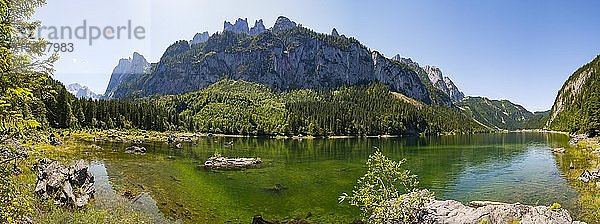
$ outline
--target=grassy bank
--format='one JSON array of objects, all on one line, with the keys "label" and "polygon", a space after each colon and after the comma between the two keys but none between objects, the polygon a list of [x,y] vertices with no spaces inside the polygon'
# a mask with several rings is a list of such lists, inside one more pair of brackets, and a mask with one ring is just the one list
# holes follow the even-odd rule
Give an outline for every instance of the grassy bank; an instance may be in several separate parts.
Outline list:
[{"label": "grassy bank", "polygon": [[[580,140],[577,144],[573,145],[571,149],[567,149],[565,154],[560,164],[562,170],[567,170],[567,178],[573,187],[580,195],[578,202],[579,208],[579,216],[576,218],[591,224],[600,223],[600,186],[597,186],[596,180],[586,184],[578,179],[579,175],[586,170],[590,170],[596,168],[600,165],[600,158],[592,152],[596,149],[600,148],[600,138],[589,138],[591,139]],[[574,169],[569,168],[571,162],[573,163]]]},{"label": "grassy bank", "polygon": [[11,166],[3,166],[0,184],[0,196],[2,207],[2,213],[0,217],[0,223],[151,223],[152,217],[131,207],[129,202],[123,198],[118,198],[111,204],[109,209],[98,206],[93,201],[88,205],[82,209],[77,209],[66,207],[62,207],[54,205],[52,200],[41,200],[34,192],[37,179],[37,172],[32,168],[39,158],[49,158],[68,165],[77,159],[72,156],[81,151],[93,150],[93,145],[86,145],[72,141],[66,141],[63,145],[57,146],[52,146],[46,143],[42,143],[30,142],[24,146],[30,149],[28,157],[19,163],[20,172],[15,174]]}]

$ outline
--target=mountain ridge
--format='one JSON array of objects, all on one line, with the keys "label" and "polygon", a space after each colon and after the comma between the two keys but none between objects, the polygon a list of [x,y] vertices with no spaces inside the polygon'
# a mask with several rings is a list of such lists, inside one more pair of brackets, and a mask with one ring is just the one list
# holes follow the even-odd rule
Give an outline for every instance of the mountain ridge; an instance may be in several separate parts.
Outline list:
[{"label": "mountain ridge", "polygon": [[[346,37],[333,28],[330,35],[317,33],[307,29],[281,15],[270,29],[265,29],[262,20],[257,20],[254,27],[248,29],[247,19],[238,19],[234,24],[224,21],[223,33],[215,33],[213,38],[222,40],[210,41],[211,37],[207,32],[197,33],[190,42],[177,41],[166,50],[161,59],[143,74],[138,71],[128,75],[119,74],[119,64],[113,72],[106,95],[107,99],[168,94],[176,94],[194,91],[205,87],[227,76],[265,84],[276,89],[285,90],[300,88],[333,88],[343,85],[351,85],[366,82],[381,81],[391,86],[395,91],[428,104],[444,105],[453,107],[453,101],[459,101],[464,95],[448,77],[441,77],[442,84],[433,83],[435,88],[430,87],[431,78],[422,78],[428,76],[427,71],[415,63],[405,61],[397,55],[389,59],[376,51],[371,51],[355,39]],[[226,41],[240,41],[240,35],[254,36],[253,42],[273,40],[274,34],[281,34],[279,40],[286,41],[298,36],[286,37],[281,31],[298,33],[313,32],[303,36],[311,41],[291,43],[301,46],[279,46],[275,48],[258,44],[255,48],[240,47],[252,51],[263,51],[250,57],[244,57],[244,51],[237,55],[243,57],[231,59],[231,52],[219,45],[232,45]],[[162,64],[169,63],[169,59],[178,55],[179,59],[201,55],[196,61],[190,60],[174,71],[165,68]],[[175,80],[176,86],[167,85],[167,91],[155,91],[142,85],[157,85],[158,80],[171,83]],[[302,48],[295,59],[289,61],[290,49]],[[269,80],[259,80],[261,75],[255,73],[270,73],[273,77]],[[178,74],[179,77],[190,77],[190,79],[171,77],[160,73]],[[267,63],[258,63],[255,59],[268,60],[266,57],[275,58]],[[303,49],[311,47],[314,52],[308,57]],[[252,66],[263,66],[250,72],[240,70],[252,69]],[[274,80],[291,74],[295,76],[286,78],[282,81]],[[190,68],[197,62],[205,63],[201,66]],[[317,63],[302,63],[309,60],[317,60]],[[148,71],[156,71],[160,74],[149,74]],[[306,78],[293,81],[299,76]],[[436,88],[445,93],[440,95]],[[264,37],[259,35],[269,31]],[[323,86],[317,83],[325,81]],[[202,73],[200,78],[195,73]],[[251,30],[259,30],[252,34]],[[237,35],[228,34],[228,31]],[[349,75],[340,73],[353,73]],[[400,66],[393,62],[399,62]]]},{"label": "mountain ridge", "polygon": [[272,27],[252,37],[246,30],[247,20],[238,19],[234,25],[225,21],[224,32],[214,34],[204,42],[191,45],[186,41],[178,41],[168,47],[158,63],[140,75],[139,70],[123,75],[122,69],[115,68],[110,81],[114,80],[119,84],[110,83],[107,89],[107,98],[140,97],[155,95],[176,94],[194,91],[205,87],[225,77],[261,83],[280,91],[305,88],[315,89],[336,87],[376,81],[381,81],[402,94],[429,104],[431,100],[428,90],[415,72],[399,64],[375,51],[371,51],[355,39],[318,33],[303,27],[281,15]]},{"label": "mountain ridge", "polygon": [[[200,90],[224,79],[242,80],[261,84],[278,91],[289,91],[299,89],[335,89],[342,86],[349,86],[374,82],[380,82],[390,87],[392,91],[401,94],[402,98],[414,104],[438,105],[457,109],[476,104],[462,93],[451,79],[443,74],[439,67],[431,65],[422,66],[410,59],[402,57],[398,54],[390,58],[361,44],[358,40],[340,35],[338,30],[333,28],[331,34],[317,33],[301,26],[281,15],[270,29],[255,28],[263,27],[262,20],[257,20],[254,27],[248,28],[247,19],[239,19],[234,23],[224,22],[223,32],[210,35],[206,32],[196,34],[191,41],[180,40],[168,47],[157,63],[149,63],[144,60],[137,60],[142,65],[134,65],[133,59],[127,60],[129,67],[121,65],[121,61],[111,76],[118,84],[109,84],[105,98],[110,99],[146,97],[151,96],[181,94]],[[499,129],[521,129],[527,126],[528,119],[539,117],[512,102],[496,101],[485,98],[488,104],[500,102],[505,107],[476,105],[478,110],[465,112],[481,123]],[[523,111],[516,114],[502,115],[507,106],[513,111]],[[252,29],[261,31],[257,34],[250,34]],[[415,104],[411,99],[421,102]],[[140,67],[144,67],[143,73]]]}]

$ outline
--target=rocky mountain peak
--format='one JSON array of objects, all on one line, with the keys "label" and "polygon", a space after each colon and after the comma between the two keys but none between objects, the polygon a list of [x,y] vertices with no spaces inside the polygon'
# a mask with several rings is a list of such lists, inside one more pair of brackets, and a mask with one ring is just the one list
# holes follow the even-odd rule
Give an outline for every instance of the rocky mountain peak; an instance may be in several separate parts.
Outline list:
[{"label": "rocky mountain peak", "polygon": [[434,85],[439,82],[443,82],[443,76],[441,71],[438,67],[434,66],[426,65],[424,68],[425,72],[427,73],[430,80]]},{"label": "rocky mountain peak", "polygon": [[189,43],[191,45],[193,45],[202,43],[206,42],[209,38],[210,36],[208,32],[205,32],[201,33],[197,33]]},{"label": "rocky mountain peak", "polygon": [[241,33],[248,34],[249,32],[249,28],[248,24],[247,19],[248,18],[244,19],[238,18],[234,24],[232,24],[226,20],[224,23],[224,31],[230,31],[236,33]]},{"label": "rocky mountain peak", "polygon": [[119,84],[127,80],[134,79],[140,75],[145,73],[150,66],[146,59],[140,53],[134,52],[132,58],[120,59],[118,65],[114,68],[108,85],[104,97],[110,100],[113,96],[115,91]]},{"label": "rocky mountain peak", "polygon": [[[299,25],[285,17],[279,17],[269,33],[279,31],[277,35],[290,40],[289,46],[295,46],[283,51],[272,37],[256,43],[261,51],[242,44],[252,38],[246,35],[229,35],[222,33],[213,34],[206,43],[199,46],[200,53],[191,53],[189,43],[184,40],[176,42],[167,48],[159,62],[146,70],[148,74],[133,68],[130,61],[124,60],[121,66],[115,70],[111,79],[120,84],[113,93],[114,87],[112,80],[107,90],[109,98],[140,97],[161,94],[176,94],[195,91],[207,87],[226,76],[232,79],[260,83],[278,90],[335,88],[341,86],[372,82],[380,82],[389,86],[391,90],[427,104],[432,103],[429,89],[434,89],[428,81],[424,72],[418,74],[415,69],[408,68],[384,56],[378,52],[373,52],[353,39],[346,44],[339,44],[324,35],[317,35],[312,31],[298,32],[284,32]],[[260,31],[263,23],[260,20],[256,22],[253,30]],[[245,24],[245,20],[238,20],[235,24]],[[227,25],[227,29],[234,30],[235,25]],[[227,41],[219,41],[223,38],[228,38]]]},{"label": "rocky mountain peak", "polygon": [[266,29],[263,23],[263,21],[264,20],[260,19],[256,21],[255,20],[255,24],[249,31],[249,35],[257,35],[265,31],[266,31]]},{"label": "rocky mountain peak", "polygon": [[447,95],[454,101],[460,101],[465,96],[452,81],[449,77],[444,77],[441,69],[435,66],[426,65],[423,69],[426,73],[431,83],[438,89],[442,91]]},{"label": "rocky mountain peak", "polygon": [[275,32],[286,30],[297,26],[297,24],[286,17],[282,16],[279,16],[274,25],[272,28],[272,31]]},{"label": "rocky mountain peak", "polygon": [[131,60],[132,66],[136,66],[139,67],[144,68],[148,63],[145,58],[145,57],[138,53],[139,52],[134,52]]},{"label": "rocky mountain peak", "polygon": [[340,36],[337,30],[335,29],[337,28],[333,28],[331,35],[337,37],[339,37]]},{"label": "rocky mountain peak", "polygon": [[98,99],[102,96],[98,94],[96,94],[90,90],[87,86],[80,85],[79,83],[73,83],[66,86],[67,91],[75,96],[75,97],[83,99]]}]

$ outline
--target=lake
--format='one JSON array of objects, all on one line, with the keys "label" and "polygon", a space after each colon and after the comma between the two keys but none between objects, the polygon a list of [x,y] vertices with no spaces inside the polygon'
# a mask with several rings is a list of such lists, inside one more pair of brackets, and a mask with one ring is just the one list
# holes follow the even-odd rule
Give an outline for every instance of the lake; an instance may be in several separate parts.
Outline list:
[{"label": "lake", "polygon": [[[499,134],[458,135],[434,137],[374,138],[342,139],[288,140],[253,138],[206,138],[196,142],[183,144],[183,149],[171,149],[164,143],[144,144],[148,151],[145,155],[124,154],[123,149],[130,144],[100,143],[104,150],[90,155],[104,171],[94,174],[108,176],[110,186],[120,194],[128,190],[136,194],[147,191],[153,211],[157,207],[165,217],[189,223],[249,223],[254,215],[261,214],[266,220],[299,218],[325,223],[348,223],[359,218],[359,210],[346,204],[338,204],[338,196],[344,192],[350,193],[357,179],[365,173],[365,162],[376,146],[390,159],[399,160],[406,159],[405,167],[418,176],[419,188],[427,188],[434,192],[437,199],[452,199],[467,203],[473,200],[485,200],[548,206],[556,201],[573,213],[576,207],[577,194],[563,177],[569,166],[560,155],[555,155],[550,151],[550,147],[567,147],[569,137],[561,134],[543,133],[503,133]],[[239,171],[206,171],[197,167],[215,153],[230,157],[260,157],[266,165],[262,168]],[[225,143],[230,141],[234,143],[230,147]]]}]

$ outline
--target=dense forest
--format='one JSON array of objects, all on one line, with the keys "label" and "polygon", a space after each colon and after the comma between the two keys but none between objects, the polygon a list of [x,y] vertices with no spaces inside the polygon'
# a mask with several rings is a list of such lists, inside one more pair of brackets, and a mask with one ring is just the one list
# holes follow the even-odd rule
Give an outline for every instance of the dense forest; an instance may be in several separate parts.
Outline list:
[{"label": "dense forest", "polygon": [[336,135],[377,135],[386,134],[397,135],[436,134],[444,132],[469,133],[476,132],[484,132],[489,130],[463,114],[450,108],[438,106],[415,105],[395,96],[385,84],[376,83],[344,87],[333,90],[295,90],[287,92],[276,92],[259,84],[243,81],[225,79],[199,91],[185,94],[128,100],[95,100],[77,99],[68,93],[60,83],[52,80],[56,95],[43,99],[47,109],[48,124],[56,128],[96,128],[100,129],[121,128],[135,128],[162,131],[166,130],[248,135],[295,135],[299,134],[323,136]]}]

